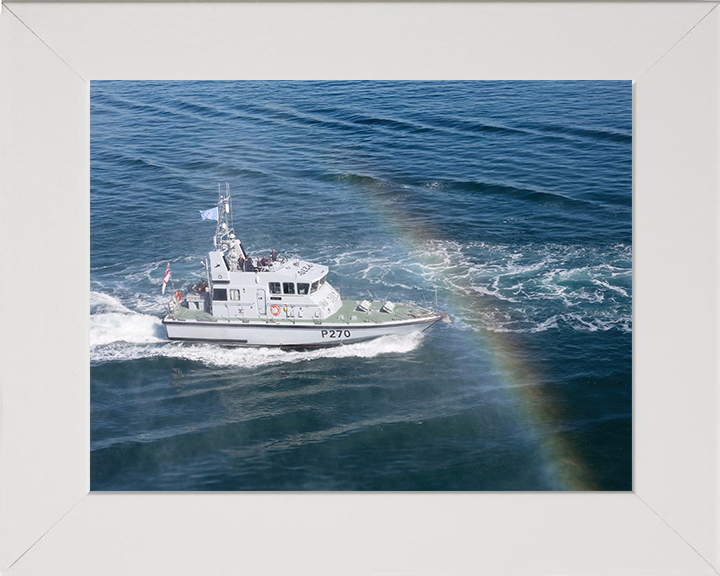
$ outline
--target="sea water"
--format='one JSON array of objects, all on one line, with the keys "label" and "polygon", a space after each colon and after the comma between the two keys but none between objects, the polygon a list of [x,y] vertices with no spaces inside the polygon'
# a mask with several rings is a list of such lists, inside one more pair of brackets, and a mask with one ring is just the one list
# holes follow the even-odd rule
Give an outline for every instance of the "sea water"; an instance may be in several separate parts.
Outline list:
[{"label": "sea water", "polygon": [[[632,239],[631,88],[630,82],[91,82],[91,490],[443,490],[631,490]],[[393,337],[329,349],[300,351],[167,342],[161,322],[169,295],[205,277],[202,260],[212,246],[215,223],[201,220],[199,212],[213,207],[227,181],[233,198],[235,232],[252,255],[295,255],[330,267],[328,280],[345,298],[411,301],[447,312],[453,323],[439,323],[420,335]],[[168,293],[160,294],[167,262],[173,271]]]}]

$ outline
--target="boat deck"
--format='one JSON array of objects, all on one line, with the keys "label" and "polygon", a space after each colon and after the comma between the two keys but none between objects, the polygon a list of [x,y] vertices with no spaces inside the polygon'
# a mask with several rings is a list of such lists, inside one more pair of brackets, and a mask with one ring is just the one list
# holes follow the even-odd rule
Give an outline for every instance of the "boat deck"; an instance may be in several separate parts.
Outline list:
[{"label": "boat deck", "polygon": [[275,317],[269,314],[265,316],[252,318],[234,317],[230,318],[212,316],[208,313],[200,310],[192,310],[178,305],[168,316],[169,319],[185,321],[216,322],[274,323],[281,324],[344,324],[348,325],[379,324],[435,317],[439,315],[435,312],[410,304],[396,304],[392,313],[380,312],[385,302],[379,301],[371,302],[369,313],[358,310],[359,300],[342,300],[342,306],[335,314],[322,320],[313,318],[295,318]]}]

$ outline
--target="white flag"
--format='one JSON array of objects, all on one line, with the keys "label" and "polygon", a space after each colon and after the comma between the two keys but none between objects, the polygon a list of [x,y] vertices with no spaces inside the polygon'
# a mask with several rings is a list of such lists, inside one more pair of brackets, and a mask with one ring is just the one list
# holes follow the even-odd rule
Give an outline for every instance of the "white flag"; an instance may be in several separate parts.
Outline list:
[{"label": "white flag", "polygon": [[170,279],[171,274],[170,267],[170,263],[168,262],[165,274],[163,279],[162,290],[162,294],[164,294],[168,280]]},{"label": "white flag", "polygon": [[218,208],[216,207],[211,209],[203,211],[200,211],[201,215],[202,220],[213,220],[217,221],[218,219]]}]

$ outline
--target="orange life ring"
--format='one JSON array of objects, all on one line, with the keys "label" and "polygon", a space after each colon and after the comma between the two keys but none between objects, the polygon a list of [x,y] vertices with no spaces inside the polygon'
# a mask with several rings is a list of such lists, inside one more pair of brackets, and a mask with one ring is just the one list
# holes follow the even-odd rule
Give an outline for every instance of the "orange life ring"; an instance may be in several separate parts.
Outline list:
[{"label": "orange life ring", "polygon": [[276,316],[280,314],[280,308],[277,304],[273,304],[270,308],[272,315]]},{"label": "orange life ring", "polygon": [[182,294],[180,290],[176,290],[175,294],[175,298],[178,302],[182,301]]}]

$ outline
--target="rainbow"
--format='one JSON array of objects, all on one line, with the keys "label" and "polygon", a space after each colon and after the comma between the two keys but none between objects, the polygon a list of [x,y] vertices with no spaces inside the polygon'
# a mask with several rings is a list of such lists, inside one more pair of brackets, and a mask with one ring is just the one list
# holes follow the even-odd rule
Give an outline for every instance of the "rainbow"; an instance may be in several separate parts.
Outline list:
[{"label": "rainbow", "polygon": [[[525,427],[527,432],[537,445],[546,476],[557,490],[584,491],[596,489],[578,451],[562,431],[561,402],[551,394],[548,379],[534,367],[521,360],[523,354],[517,337],[511,333],[494,331],[483,328],[478,330],[468,330],[468,338],[472,338],[474,345],[486,353],[496,373],[500,375],[500,386],[508,398],[509,409],[514,409],[514,417]],[[412,218],[401,202],[390,201],[387,193],[388,183],[371,177],[344,174],[338,180],[351,182],[354,191],[359,192],[378,220],[378,224],[401,243],[406,254],[429,253],[419,248],[429,246],[445,235],[430,224],[410,225],[418,219]],[[441,308],[453,318],[460,318],[463,310],[476,309],[482,305],[475,293],[454,289],[443,292]],[[448,287],[452,284],[443,275],[443,269],[436,267],[434,282],[439,288]]]}]

